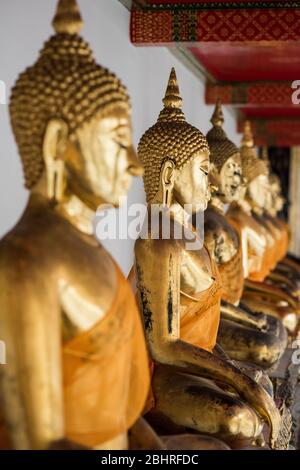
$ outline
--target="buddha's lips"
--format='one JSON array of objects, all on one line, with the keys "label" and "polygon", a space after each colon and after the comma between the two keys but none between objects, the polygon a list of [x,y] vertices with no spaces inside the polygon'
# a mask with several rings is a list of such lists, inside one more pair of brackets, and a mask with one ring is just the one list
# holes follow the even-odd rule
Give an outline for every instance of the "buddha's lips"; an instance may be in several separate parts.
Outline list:
[{"label": "buddha's lips", "polygon": [[232,192],[235,192],[239,187],[239,185],[237,184],[232,184],[230,187]]}]

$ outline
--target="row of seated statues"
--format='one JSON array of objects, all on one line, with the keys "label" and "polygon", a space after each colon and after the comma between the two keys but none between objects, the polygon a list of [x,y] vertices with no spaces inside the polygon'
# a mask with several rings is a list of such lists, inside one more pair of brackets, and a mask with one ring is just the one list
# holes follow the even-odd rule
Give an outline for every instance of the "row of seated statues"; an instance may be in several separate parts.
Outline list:
[{"label": "row of seated statues", "polygon": [[[114,74],[97,64],[89,46],[80,35],[82,20],[75,0],[60,0],[53,23],[56,32],[45,44],[36,63],[20,75],[13,89],[10,102],[11,123],[23,165],[26,186],[30,192],[28,204],[19,222],[0,242],[0,337],[7,347],[7,364],[0,367],[0,447],[16,449],[84,448],[93,449],[164,448],[229,449],[266,446],[275,449],[281,432],[282,417],[275,401],[269,372],[274,369],[287,346],[288,340],[297,334],[300,305],[300,263],[288,255],[288,226],[277,216],[284,202],[279,180],[271,171],[267,160],[258,157],[249,124],[246,123],[241,148],[230,141],[223,128],[224,120],[220,103],[216,103],[211,129],[206,136],[186,121],[176,76],[172,69],[158,121],[142,136],[136,155],[132,141],[131,106],[126,88]],[[127,194],[133,177],[143,175],[148,214],[145,220],[147,235],[136,239],[135,262],[128,282],[114,260],[95,238],[93,221],[99,205],[108,203],[118,207],[119,198]],[[170,237],[164,237],[162,226],[167,218],[170,223]],[[159,225],[152,228],[152,209],[158,214]]]}]

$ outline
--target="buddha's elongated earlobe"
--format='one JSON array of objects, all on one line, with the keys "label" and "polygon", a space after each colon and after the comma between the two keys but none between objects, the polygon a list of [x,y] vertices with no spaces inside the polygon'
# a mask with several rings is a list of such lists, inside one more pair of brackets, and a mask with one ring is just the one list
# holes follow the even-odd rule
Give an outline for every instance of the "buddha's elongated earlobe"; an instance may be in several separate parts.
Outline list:
[{"label": "buddha's elongated earlobe", "polygon": [[49,200],[54,203],[60,202],[63,198],[65,188],[66,184],[64,154],[66,148],[68,133],[68,128],[64,121],[57,119],[53,119],[48,123],[44,138],[43,151],[46,170],[47,186],[47,195]]},{"label": "buddha's elongated earlobe", "polygon": [[54,161],[51,169],[47,169],[47,178],[48,198],[55,203],[59,202],[63,199],[63,195],[65,186],[64,172],[65,174],[64,162],[60,160]]},{"label": "buddha's elongated earlobe", "polygon": [[168,160],[163,165],[161,172],[161,180],[163,196],[163,205],[167,206],[168,207],[171,205],[174,185],[175,175],[174,173],[175,167],[174,163],[172,161]]}]

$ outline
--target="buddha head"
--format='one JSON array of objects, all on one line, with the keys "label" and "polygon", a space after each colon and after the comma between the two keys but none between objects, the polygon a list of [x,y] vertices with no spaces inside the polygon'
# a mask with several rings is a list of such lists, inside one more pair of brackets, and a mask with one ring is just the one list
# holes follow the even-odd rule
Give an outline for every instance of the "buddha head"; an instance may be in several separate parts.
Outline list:
[{"label": "buddha head", "polygon": [[283,209],[285,201],[282,195],[282,192],[280,179],[277,174],[271,173],[269,176],[269,196],[266,202],[266,209],[269,214],[275,217],[276,217],[277,213],[281,211]]},{"label": "buddha head", "polygon": [[102,203],[118,204],[120,197],[127,194],[133,175],[142,174],[142,168],[136,157],[132,144],[131,107],[126,89],[117,77],[107,69],[97,64],[89,46],[79,35],[82,25],[80,13],[75,0],[60,0],[53,23],[55,33],[45,44],[36,63],[20,75],[13,89],[10,104],[11,121],[22,161],[26,187],[31,190],[46,193],[50,200],[57,202],[73,194],[80,198],[90,209],[95,210]]},{"label": "buddha head", "polygon": [[209,182],[208,177],[210,164],[209,157],[209,150],[206,138],[199,130],[187,123],[181,107],[182,101],[179,91],[175,70],[172,69],[163,103],[164,107],[159,115],[157,123],[148,130],[141,138],[138,149],[138,155],[144,167],[144,185],[148,204],[157,204],[170,205],[175,202],[183,206],[190,207],[186,210],[191,213],[206,209],[210,196]]},{"label": "buddha head", "polygon": [[233,142],[229,140],[223,128],[224,118],[220,102],[218,99],[211,121],[213,125],[212,129],[207,133],[207,139],[211,154],[211,177],[216,187],[216,195],[225,203],[230,203],[237,200],[239,197],[239,192],[242,181],[242,174],[240,152],[239,150]]},{"label": "buddha head", "polygon": [[244,127],[244,131],[242,140],[241,151],[242,164],[243,174],[247,180],[247,191],[246,195],[249,201],[257,208],[263,210],[268,202],[269,194],[269,171],[267,162],[259,158],[254,147],[254,141],[250,123],[246,120]]}]

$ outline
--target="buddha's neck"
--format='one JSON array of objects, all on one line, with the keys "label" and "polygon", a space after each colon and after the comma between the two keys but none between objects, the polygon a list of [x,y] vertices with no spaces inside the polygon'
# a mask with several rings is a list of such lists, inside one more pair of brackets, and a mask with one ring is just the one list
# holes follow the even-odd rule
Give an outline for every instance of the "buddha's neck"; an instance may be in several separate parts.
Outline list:
[{"label": "buddha's neck", "polygon": [[241,199],[237,201],[237,205],[247,214],[250,215],[251,213],[251,206],[249,202],[245,199]]},{"label": "buddha's neck", "polygon": [[262,216],[264,212],[262,208],[255,203],[256,202],[251,199],[248,199],[246,200],[250,207],[252,212],[257,215],[260,216]]},{"label": "buddha's neck", "polygon": [[180,225],[192,227],[192,226],[189,221],[190,220],[190,216],[184,209],[182,205],[178,203],[174,196],[172,196],[172,200],[170,206],[164,205],[162,201],[163,199],[162,195],[162,191],[158,191],[158,192],[155,197],[151,200],[150,205],[151,206],[164,207],[164,208],[169,210],[174,220]]},{"label": "buddha's neck", "polygon": [[[94,232],[93,224],[95,216],[95,212],[93,211],[76,196],[72,193],[70,193],[66,196],[64,201],[60,202],[53,206],[53,210],[58,213],[82,233],[93,236]],[[31,192],[31,200],[33,201],[40,198],[45,201],[49,201],[47,195],[47,181],[46,174],[43,174],[42,176]]]},{"label": "buddha's neck", "polygon": [[171,205],[169,209],[175,221],[181,225],[186,226],[191,226],[190,221],[189,223],[190,216],[178,202],[174,201],[172,205]]},{"label": "buddha's neck", "polygon": [[273,218],[276,218],[277,216],[277,211],[274,209],[269,209],[267,210],[266,211],[267,215],[268,215]]},{"label": "buddha's neck", "polygon": [[67,201],[57,205],[54,209],[58,212],[80,231],[88,235],[94,235],[94,229],[93,224],[95,216],[95,212],[86,206],[79,198],[74,195],[72,195]]},{"label": "buddha's neck", "polygon": [[225,215],[225,205],[218,196],[212,196],[212,197],[209,203],[210,207],[217,211],[218,212],[223,215]]}]

